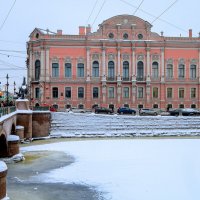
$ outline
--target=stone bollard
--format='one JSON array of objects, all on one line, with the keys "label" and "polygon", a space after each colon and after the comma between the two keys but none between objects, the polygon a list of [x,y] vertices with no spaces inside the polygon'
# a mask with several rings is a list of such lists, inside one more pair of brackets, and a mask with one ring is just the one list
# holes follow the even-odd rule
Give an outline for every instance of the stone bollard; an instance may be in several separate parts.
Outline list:
[{"label": "stone bollard", "polygon": [[20,140],[23,140],[24,138],[24,126],[18,126],[20,125],[16,126],[16,135],[19,136]]},{"label": "stone bollard", "polygon": [[10,135],[7,137],[8,147],[8,157],[11,157],[19,153],[19,136],[14,135]]},{"label": "stone bollard", "polygon": [[2,199],[6,197],[6,181],[7,169],[7,165],[2,161],[0,161],[0,199]]}]

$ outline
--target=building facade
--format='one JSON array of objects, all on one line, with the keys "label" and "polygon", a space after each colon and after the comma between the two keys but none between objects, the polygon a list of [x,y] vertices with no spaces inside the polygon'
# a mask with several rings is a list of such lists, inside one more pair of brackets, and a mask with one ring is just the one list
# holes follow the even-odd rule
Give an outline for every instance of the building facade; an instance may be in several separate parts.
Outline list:
[{"label": "building facade", "polygon": [[188,107],[200,108],[200,37],[192,37],[192,30],[190,29],[187,37],[165,37],[162,32],[160,35],[151,31],[152,25],[140,18],[130,15],[119,15],[108,19],[99,25],[99,29],[95,32],[91,32],[91,27],[79,26],[79,35],[64,35],[60,29],[56,33],[46,32],[36,28],[30,35],[30,39],[27,44],[28,60],[27,59],[29,96],[31,100],[31,105],[42,104],[53,105],[61,110],[72,107],[90,109],[97,105],[112,108],[123,106],[135,108],[159,108],[164,109],[169,108]]}]

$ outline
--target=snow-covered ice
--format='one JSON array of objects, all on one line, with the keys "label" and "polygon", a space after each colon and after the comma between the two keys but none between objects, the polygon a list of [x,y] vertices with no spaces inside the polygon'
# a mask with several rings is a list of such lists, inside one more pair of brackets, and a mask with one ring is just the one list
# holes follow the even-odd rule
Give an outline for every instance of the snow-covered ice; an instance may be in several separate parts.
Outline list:
[{"label": "snow-covered ice", "polygon": [[64,142],[24,147],[20,150],[27,151],[39,151],[43,150],[54,151],[62,151],[75,157],[75,163],[65,167],[53,170],[49,172],[32,177],[35,181],[44,182],[58,182],[83,184],[89,186],[93,186],[103,193],[106,200],[192,200],[199,200],[200,194],[199,185],[200,187],[200,159],[199,155],[200,149],[200,139],[115,139],[110,140],[102,140],[74,141]]}]

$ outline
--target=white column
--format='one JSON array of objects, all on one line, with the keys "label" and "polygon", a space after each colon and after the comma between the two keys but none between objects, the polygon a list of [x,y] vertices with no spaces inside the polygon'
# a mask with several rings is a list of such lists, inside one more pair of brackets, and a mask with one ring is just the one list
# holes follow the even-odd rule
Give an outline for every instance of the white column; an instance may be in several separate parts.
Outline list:
[{"label": "white column", "polygon": [[43,47],[41,50],[41,60],[40,58],[41,62],[41,68],[40,71],[41,69],[40,77],[40,81],[44,81],[45,69],[45,53]]},{"label": "white column", "polygon": [[102,47],[102,80],[104,80],[105,79],[106,81],[106,56],[105,49],[106,51],[105,47]]},{"label": "white column", "polygon": [[150,48],[145,49],[147,50],[147,70],[146,74],[147,76],[147,80],[150,81]]},{"label": "white column", "polygon": [[119,77],[121,75],[120,71],[121,65],[120,67],[121,62],[120,55],[120,47],[118,47],[117,50],[118,50],[117,55],[118,53],[118,68],[117,73]]},{"label": "white column", "polygon": [[133,46],[132,51],[132,75],[135,76],[136,76],[136,68],[135,55],[135,49]]},{"label": "white column", "polygon": [[165,69],[164,62],[164,48],[162,48],[161,51],[161,82],[164,82],[164,76],[165,78],[164,73]]},{"label": "white column", "polygon": [[29,53],[30,56],[29,57],[30,60],[29,61],[28,75],[28,77],[29,81],[28,79],[29,83],[33,78],[33,66],[34,68],[33,63],[33,53],[31,50]]},{"label": "white column", "polygon": [[87,79],[85,80],[90,81],[90,49],[88,46],[86,49],[87,61],[86,66],[87,64],[86,69]]},{"label": "white column", "polygon": [[50,59],[49,56],[49,48],[47,48],[46,51],[46,67],[45,65],[46,70],[45,77],[46,77],[46,81],[49,82],[50,78],[50,72],[49,59]]}]

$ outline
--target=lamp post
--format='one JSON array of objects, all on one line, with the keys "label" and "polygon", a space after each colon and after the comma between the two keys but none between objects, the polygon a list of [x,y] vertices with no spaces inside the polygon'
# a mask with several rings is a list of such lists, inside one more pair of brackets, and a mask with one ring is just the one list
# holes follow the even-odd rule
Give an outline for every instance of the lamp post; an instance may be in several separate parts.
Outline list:
[{"label": "lamp post", "polygon": [[9,104],[9,100],[8,89],[9,85],[8,81],[9,77],[7,73],[6,80],[7,78],[7,82],[6,87],[7,85],[6,90],[7,98],[6,99],[6,103],[7,105],[6,106],[10,105]]},{"label": "lamp post", "polygon": [[14,80],[14,97],[16,93],[16,84]]}]

